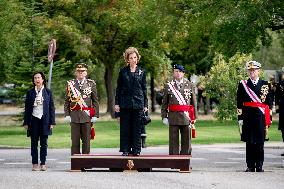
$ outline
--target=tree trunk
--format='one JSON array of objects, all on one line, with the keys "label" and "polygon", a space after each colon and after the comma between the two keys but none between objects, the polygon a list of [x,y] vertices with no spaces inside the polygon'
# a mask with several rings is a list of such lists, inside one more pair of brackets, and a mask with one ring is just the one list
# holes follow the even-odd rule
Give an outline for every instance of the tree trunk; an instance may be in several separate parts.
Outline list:
[{"label": "tree trunk", "polygon": [[154,83],[154,77],[151,73],[150,85],[151,99],[151,112],[155,112],[156,108],[155,110],[155,98]]},{"label": "tree trunk", "polygon": [[114,118],[114,104],[115,106],[114,97],[113,80],[113,73],[114,69],[113,65],[109,65],[105,64],[105,74],[104,76],[106,89],[107,97],[107,112],[110,113],[111,117]]}]

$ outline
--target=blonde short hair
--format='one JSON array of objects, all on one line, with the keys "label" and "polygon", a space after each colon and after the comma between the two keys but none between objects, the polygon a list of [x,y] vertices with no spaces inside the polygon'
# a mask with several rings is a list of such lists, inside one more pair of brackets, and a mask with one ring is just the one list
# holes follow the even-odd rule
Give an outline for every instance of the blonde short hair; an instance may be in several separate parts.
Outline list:
[{"label": "blonde short hair", "polygon": [[130,54],[136,53],[138,63],[139,61],[141,57],[141,56],[136,48],[132,47],[128,47],[130,48],[127,48],[123,54],[125,62],[126,62],[127,65],[128,63],[128,58]]}]

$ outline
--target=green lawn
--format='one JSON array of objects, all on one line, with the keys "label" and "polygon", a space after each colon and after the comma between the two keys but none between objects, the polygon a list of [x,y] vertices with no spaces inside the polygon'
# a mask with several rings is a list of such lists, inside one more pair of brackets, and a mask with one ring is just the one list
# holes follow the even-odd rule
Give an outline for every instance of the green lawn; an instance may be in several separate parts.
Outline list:
[{"label": "green lawn", "polygon": [[[192,144],[230,143],[236,143],[240,142],[240,139],[236,122],[232,121],[223,122],[217,121],[198,121],[196,125],[197,133],[197,138],[193,139]],[[95,124],[96,135],[95,140],[92,140],[91,143],[92,148],[96,148],[103,147],[108,148],[115,147],[119,147],[119,124],[115,121],[107,121],[105,122],[99,122]],[[30,143],[30,139],[26,137],[26,133],[23,128],[14,126],[4,127],[0,127],[0,145],[3,146],[25,147],[29,147]],[[147,145],[150,146],[164,145],[168,145],[168,127],[162,125],[161,121],[154,120],[146,128],[148,136],[147,139]],[[54,127],[53,135],[49,137],[49,148],[70,148],[70,126],[66,124],[61,124]],[[274,122],[272,126],[269,131],[270,141],[281,141],[281,133],[277,129],[277,122]]]}]

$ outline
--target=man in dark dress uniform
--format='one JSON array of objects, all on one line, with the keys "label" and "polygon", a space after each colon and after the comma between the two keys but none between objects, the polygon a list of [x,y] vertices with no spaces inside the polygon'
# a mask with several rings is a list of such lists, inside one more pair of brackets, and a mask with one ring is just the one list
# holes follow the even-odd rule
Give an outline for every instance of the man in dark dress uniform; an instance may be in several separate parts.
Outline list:
[{"label": "man in dark dress uniform", "polygon": [[[282,138],[284,143],[284,67],[282,67],[282,73],[281,82],[280,80],[276,87],[275,98],[276,113],[279,113],[279,124],[278,129],[281,130],[282,134]],[[282,153],[281,156],[284,156],[284,153]]]},{"label": "man in dark dress uniform", "polygon": [[87,65],[83,63],[76,64],[76,78],[69,81],[67,81],[66,93],[65,106],[64,104],[65,119],[70,122],[71,130],[71,138],[72,142],[71,151],[71,155],[76,154],[80,154],[80,138],[82,141],[82,154],[90,154],[90,135],[91,131],[92,123],[96,122],[96,120],[99,116],[99,104],[98,102],[96,85],[95,81],[87,78]]},{"label": "man in dark dress uniform", "polygon": [[[169,125],[169,154],[172,155],[179,155],[177,154],[186,155],[191,154],[191,129],[195,121],[196,97],[195,92],[195,88],[194,84],[184,77],[185,70],[183,66],[176,64],[173,70],[173,79],[165,84],[161,109],[161,113],[164,124]],[[181,148],[179,148],[179,131],[181,135]]]},{"label": "man in dark dress uniform", "polygon": [[240,128],[241,138],[242,141],[246,142],[246,159],[247,167],[246,172],[263,172],[264,150],[264,143],[266,135],[267,135],[268,129],[271,124],[272,103],[271,96],[271,91],[269,83],[259,78],[259,71],[261,67],[261,64],[255,61],[250,61],[246,63],[246,69],[248,70],[249,78],[248,80],[242,80],[239,84],[237,92],[237,97],[238,119]]}]

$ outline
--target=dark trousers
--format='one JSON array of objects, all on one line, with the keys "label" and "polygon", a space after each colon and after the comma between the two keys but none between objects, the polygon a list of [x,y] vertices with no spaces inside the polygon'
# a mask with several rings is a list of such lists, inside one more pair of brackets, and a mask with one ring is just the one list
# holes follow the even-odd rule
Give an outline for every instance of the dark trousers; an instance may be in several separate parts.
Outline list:
[{"label": "dark trousers", "polygon": [[284,130],[281,130],[282,134],[282,139],[284,143]]},{"label": "dark trousers", "polygon": [[38,164],[38,142],[40,139],[40,159],[41,165],[45,165],[47,153],[47,147],[48,147],[47,143],[48,139],[48,135],[42,135],[43,131],[43,126],[42,119],[39,119],[33,116],[30,130],[31,144],[31,148],[32,164]]},{"label": "dark trousers", "polygon": [[141,151],[141,130],[142,124],[141,117],[142,119],[143,110],[141,109],[120,109],[120,152],[140,153]]},{"label": "dark trousers", "polygon": [[141,142],[142,148],[146,148],[146,136],[147,138],[146,127],[145,129],[146,126],[142,124],[141,131]]},{"label": "dark trousers", "polygon": [[261,168],[263,166],[264,156],[264,144],[251,144],[247,142],[246,143],[246,159],[247,167],[250,168]]},{"label": "dark trousers", "polygon": [[72,142],[71,151],[71,155],[76,154],[80,154],[80,138],[82,141],[82,154],[89,154],[90,152],[90,140],[91,126],[91,122],[83,123],[74,123],[72,122],[70,123],[71,127],[71,138]]},{"label": "dark trousers", "polygon": [[[172,155],[179,155],[177,154],[186,155],[191,154],[191,144],[190,139],[191,141],[191,136],[190,134],[191,130],[188,125],[170,125],[169,128],[169,154]],[[181,149],[179,152],[179,133],[180,131],[181,139]]]}]

